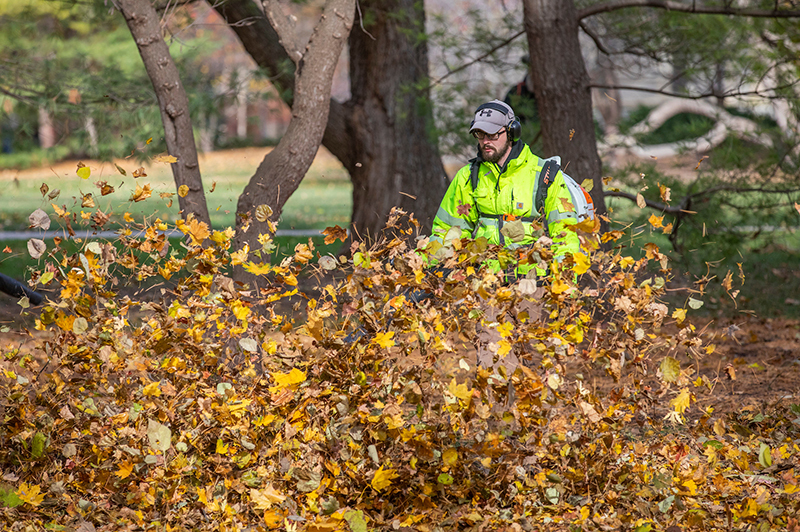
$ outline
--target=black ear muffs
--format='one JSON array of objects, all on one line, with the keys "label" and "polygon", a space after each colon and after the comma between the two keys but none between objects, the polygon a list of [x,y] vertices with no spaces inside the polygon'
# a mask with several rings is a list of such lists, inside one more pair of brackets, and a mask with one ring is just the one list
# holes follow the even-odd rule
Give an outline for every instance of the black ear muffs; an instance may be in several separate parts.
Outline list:
[{"label": "black ear muffs", "polygon": [[[517,141],[521,138],[521,123],[516,117],[507,124],[506,128],[513,143]],[[481,105],[475,110],[475,115],[483,109],[491,109],[499,112],[508,117],[508,109],[500,104],[493,102],[488,102]],[[474,124],[474,118],[470,125],[470,130]]]}]

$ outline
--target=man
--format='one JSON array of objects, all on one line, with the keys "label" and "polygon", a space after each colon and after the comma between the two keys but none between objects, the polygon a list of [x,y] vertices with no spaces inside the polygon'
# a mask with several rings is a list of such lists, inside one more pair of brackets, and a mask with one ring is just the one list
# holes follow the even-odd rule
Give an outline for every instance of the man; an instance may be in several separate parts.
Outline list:
[{"label": "man", "polygon": [[[525,143],[519,140],[520,123],[509,105],[497,99],[477,107],[469,132],[478,140],[478,156],[458,172],[446,192],[434,221],[432,239],[443,241],[453,227],[461,228],[461,238],[486,237],[491,244],[499,244],[511,249],[535,243],[544,234],[552,239],[552,248],[557,259],[565,254],[580,251],[577,233],[566,229],[566,225],[578,223],[574,201],[556,160],[544,160],[533,154]],[[519,364],[522,353],[515,349],[501,356],[497,352],[497,345],[502,338],[497,329],[499,318],[506,310],[488,300],[483,303],[483,316],[476,325],[477,341],[477,363],[483,367],[504,366],[510,375]],[[531,298],[523,300],[512,313],[515,320],[538,320],[541,316],[540,293]],[[516,267],[512,279],[518,276],[530,276],[532,268],[538,278],[546,274],[544,270],[526,264]]]},{"label": "man", "polygon": [[[579,251],[579,240],[576,233],[566,229],[566,225],[577,223],[574,202],[556,159],[544,160],[533,154],[525,143],[519,140],[520,123],[509,105],[499,100],[494,100],[477,107],[469,132],[478,140],[478,156],[456,174],[443,199],[433,224],[432,238],[443,240],[452,226],[462,229],[462,238],[486,237],[491,244],[498,244],[512,249],[534,243],[545,234],[553,240],[552,248],[557,258]],[[521,266],[516,273],[524,275],[532,268]]]}]

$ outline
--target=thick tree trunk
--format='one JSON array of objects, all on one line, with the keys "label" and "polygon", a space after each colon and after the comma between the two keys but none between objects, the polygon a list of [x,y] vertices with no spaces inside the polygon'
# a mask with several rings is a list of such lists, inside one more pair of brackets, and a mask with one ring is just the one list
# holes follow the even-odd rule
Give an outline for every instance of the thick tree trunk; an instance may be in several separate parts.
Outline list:
[{"label": "thick tree trunk", "polygon": [[384,226],[392,207],[397,206],[415,214],[425,229],[429,229],[447,186],[446,176],[433,132],[432,113],[428,91],[416,87],[427,86],[428,68],[428,53],[425,39],[417,39],[416,32],[423,31],[425,19],[423,4],[414,0],[369,0],[360,2],[365,19],[372,22],[363,29],[357,27],[350,35],[350,75],[352,96],[348,106],[352,111],[347,122],[354,158],[348,167],[353,183],[353,206],[352,223],[357,234],[375,236]]},{"label": "thick tree trunk", "polygon": [[[355,0],[327,0],[324,11],[310,39],[304,55],[298,62],[294,79],[295,88],[291,122],[286,132],[276,148],[267,154],[239,198],[237,206],[236,248],[240,250],[246,243],[253,249],[259,234],[270,234],[268,221],[276,223],[287,200],[299,185],[312,163],[322,139],[328,119],[334,67],[344,47],[353,22],[355,7]],[[273,211],[269,220],[260,220],[256,210],[262,205],[268,205]],[[237,279],[257,284],[255,278],[240,271],[235,273]]]},{"label": "thick tree trunk", "polygon": [[544,156],[560,155],[566,171],[579,182],[590,177],[594,182],[591,194],[598,214],[606,214],[601,171],[601,162],[598,155],[592,112],[592,103],[589,85],[589,78],[580,47],[578,17],[573,0],[524,0],[525,29],[528,39],[531,61],[531,75],[542,125]]},{"label": "thick tree trunk", "polygon": [[[357,27],[350,35],[350,49],[352,100],[345,104],[331,100],[330,112],[322,143],[349,171],[354,185],[352,221],[359,234],[375,235],[383,227],[392,206],[397,205],[413,213],[428,229],[446,188],[445,174],[435,141],[430,134],[431,109],[427,107],[427,94],[413,89],[416,83],[426,79],[428,72],[427,48],[424,41],[417,42],[405,31],[418,32],[424,25],[424,8],[410,0],[369,1],[361,3],[362,13],[374,22],[366,28],[376,40]],[[267,70],[285,101],[292,106],[294,94],[294,79],[286,73],[291,71],[291,60],[278,42],[278,35],[252,0],[226,0],[210,3],[226,20],[256,63]]]},{"label": "thick tree trunk", "polygon": [[165,133],[165,140],[169,154],[177,158],[177,162],[171,164],[176,188],[186,185],[189,192],[183,197],[178,198],[183,218],[187,219],[190,214],[197,219],[210,225],[210,219],[205,199],[187,97],[176,66],[161,33],[160,18],[149,0],[118,0],[117,4],[124,17],[134,39],[156,93]]}]

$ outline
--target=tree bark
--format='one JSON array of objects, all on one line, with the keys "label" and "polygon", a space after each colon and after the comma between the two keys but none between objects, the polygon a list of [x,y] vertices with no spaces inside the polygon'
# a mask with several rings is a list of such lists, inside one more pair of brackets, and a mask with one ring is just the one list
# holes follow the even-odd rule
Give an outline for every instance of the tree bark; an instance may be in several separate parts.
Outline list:
[{"label": "tree bark", "polygon": [[162,35],[159,16],[149,0],[117,0],[117,4],[124,17],[134,39],[157,97],[165,133],[165,140],[169,154],[177,158],[177,162],[170,164],[177,189],[186,184],[189,192],[183,197],[178,198],[182,216],[186,220],[191,214],[198,220],[211,225],[203,188],[189,109],[188,99],[180,79],[178,71]]},{"label": "tree bark", "polygon": [[[335,67],[353,23],[355,8],[355,0],[327,0],[323,13],[310,39],[302,58],[297,61],[294,77],[294,99],[292,109],[292,118],[287,130],[276,148],[267,154],[241,195],[237,203],[236,246],[238,250],[247,244],[252,248],[259,234],[271,233],[268,223],[277,221],[287,200],[297,188],[314,160],[328,121],[331,88]],[[273,211],[269,220],[259,220],[256,216],[256,209],[261,205],[268,205]],[[240,271],[236,273],[237,279],[254,282],[255,278]]]},{"label": "tree bark", "polygon": [[590,177],[594,183],[591,193],[597,214],[605,215],[606,207],[604,201],[600,159],[598,155],[592,112],[592,103],[588,76],[579,41],[579,19],[573,0],[524,0],[524,16],[531,60],[531,72],[542,125],[544,156],[560,155],[566,172],[579,182]]},{"label": "tree bark", "polygon": [[433,130],[432,115],[428,86],[428,52],[425,39],[417,39],[416,31],[424,31],[425,16],[422,4],[414,0],[367,0],[360,3],[367,20],[372,22],[363,29],[355,28],[350,37],[350,61],[351,99],[347,106],[351,111],[347,123],[354,158],[348,167],[353,184],[353,228],[363,237],[367,235],[375,237],[384,226],[392,206],[398,206],[416,215],[426,232],[430,228],[448,184]]},{"label": "tree bark", "polygon": [[[364,30],[357,28],[350,35],[351,90],[353,99],[344,104],[332,100],[322,143],[347,168],[353,183],[353,225],[359,234],[376,235],[383,227],[392,206],[397,205],[414,214],[427,230],[430,226],[447,185],[437,145],[431,133],[432,111],[428,106],[428,89],[417,90],[416,86],[427,86],[428,63],[427,46],[424,40],[415,40],[413,33],[424,27],[424,8],[410,0],[371,0],[360,4],[364,15],[370,10],[369,20],[375,20]],[[226,20],[256,63],[267,70],[287,105],[292,105],[294,96],[294,80],[285,74],[291,69],[291,60],[278,42],[278,36],[252,0],[227,0],[211,4]]]}]

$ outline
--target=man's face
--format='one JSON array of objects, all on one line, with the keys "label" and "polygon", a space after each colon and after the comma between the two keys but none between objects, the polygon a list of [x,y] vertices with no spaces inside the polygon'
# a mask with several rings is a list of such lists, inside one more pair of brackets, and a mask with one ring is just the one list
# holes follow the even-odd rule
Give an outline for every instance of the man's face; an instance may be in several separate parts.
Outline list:
[{"label": "man's face", "polygon": [[493,135],[489,135],[481,131],[476,131],[476,138],[478,138],[479,147],[481,155],[484,161],[495,163],[500,162],[507,154],[511,148],[511,142],[506,130],[502,128],[497,139],[492,140]]}]

